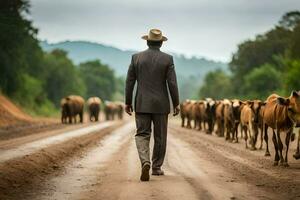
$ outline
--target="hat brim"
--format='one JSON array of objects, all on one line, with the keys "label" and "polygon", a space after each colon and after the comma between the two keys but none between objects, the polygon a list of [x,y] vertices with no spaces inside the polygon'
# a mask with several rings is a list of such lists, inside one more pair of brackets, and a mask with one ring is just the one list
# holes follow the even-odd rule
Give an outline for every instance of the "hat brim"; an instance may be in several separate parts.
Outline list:
[{"label": "hat brim", "polygon": [[145,35],[141,37],[143,39],[149,41],[167,41],[168,39],[168,38],[164,36],[163,35],[161,39],[149,39],[148,35]]}]

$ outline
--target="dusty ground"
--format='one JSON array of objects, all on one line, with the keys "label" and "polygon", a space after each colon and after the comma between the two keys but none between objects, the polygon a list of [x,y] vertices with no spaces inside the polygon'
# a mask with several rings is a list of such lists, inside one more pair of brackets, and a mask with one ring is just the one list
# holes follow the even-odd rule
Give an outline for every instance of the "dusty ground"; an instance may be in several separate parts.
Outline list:
[{"label": "dusty ground", "polygon": [[202,132],[181,128],[177,123],[171,122],[168,137],[168,149],[164,167],[166,175],[158,177],[151,177],[150,182],[139,182],[140,168],[134,140],[134,121],[116,122],[110,123],[96,123],[75,127],[64,127],[60,129],[8,140],[0,142],[0,199],[34,199],[38,200],[49,199],[83,199],[88,200],[101,199],[131,199],[135,200],[148,199],[160,200],[171,199],[189,200],[200,199],[300,199],[300,162],[293,160],[290,155],[290,168],[272,167],[272,158],[263,156],[264,150],[252,151],[245,150],[243,140],[238,144],[233,144],[215,136],[207,135]]}]

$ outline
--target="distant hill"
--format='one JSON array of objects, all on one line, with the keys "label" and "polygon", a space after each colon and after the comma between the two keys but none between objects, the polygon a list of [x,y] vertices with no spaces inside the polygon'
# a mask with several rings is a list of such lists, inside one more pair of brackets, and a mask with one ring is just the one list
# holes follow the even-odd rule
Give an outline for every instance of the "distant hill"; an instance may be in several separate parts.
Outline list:
[{"label": "distant hill", "polygon": [[[42,48],[46,51],[50,51],[57,48],[62,49],[67,51],[70,58],[77,64],[84,61],[96,59],[100,59],[102,63],[108,64],[112,68],[113,68],[118,76],[125,76],[130,62],[131,55],[137,51],[122,50],[114,47],[101,44],[84,41],[67,41],[56,43],[50,44],[44,40],[40,44]],[[182,90],[183,97],[187,96],[191,98],[199,87],[205,75],[209,72],[219,68],[227,71],[228,67],[226,63],[212,61],[205,58],[194,57],[188,58],[182,55],[171,53],[169,53],[173,55],[175,64],[176,71],[178,76],[178,80],[180,87],[185,87]]]}]

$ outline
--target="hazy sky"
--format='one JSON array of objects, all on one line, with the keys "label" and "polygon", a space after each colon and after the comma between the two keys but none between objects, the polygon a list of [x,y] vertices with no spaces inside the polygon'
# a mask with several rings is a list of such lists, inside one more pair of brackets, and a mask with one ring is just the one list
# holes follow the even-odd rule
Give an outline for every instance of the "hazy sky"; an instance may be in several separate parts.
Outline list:
[{"label": "hazy sky", "polygon": [[64,40],[86,40],[111,45],[123,49],[128,49],[141,50],[145,48],[145,42],[140,39],[141,35],[146,34],[150,28],[160,28],[169,39],[164,46],[164,50],[189,55],[203,56],[212,59],[224,61],[229,61],[232,54],[236,49],[237,44],[249,38],[253,38],[256,34],[264,32],[273,27],[284,13],[291,10],[300,9],[300,0],[147,0],[58,0],[31,0],[31,17],[33,18],[34,24],[39,30],[39,38],[51,42],[56,42]]}]

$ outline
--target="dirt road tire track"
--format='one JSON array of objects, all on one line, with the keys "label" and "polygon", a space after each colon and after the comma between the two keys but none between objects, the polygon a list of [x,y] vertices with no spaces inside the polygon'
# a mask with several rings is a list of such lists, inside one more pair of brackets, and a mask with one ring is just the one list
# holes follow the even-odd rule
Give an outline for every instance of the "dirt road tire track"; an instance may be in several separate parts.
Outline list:
[{"label": "dirt road tire track", "polygon": [[4,162],[0,164],[0,199],[24,199],[25,196],[30,194],[32,190],[38,190],[40,185],[41,189],[45,181],[50,176],[55,176],[63,170],[64,164],[75,156],[80,156],[81,153],[96,145],[97,141],[115,129],[121,126],[125,122],[119,122],[114,125],[97,132],[71,139],[67,141],[44,148],[37,152],[29,155]]}]

